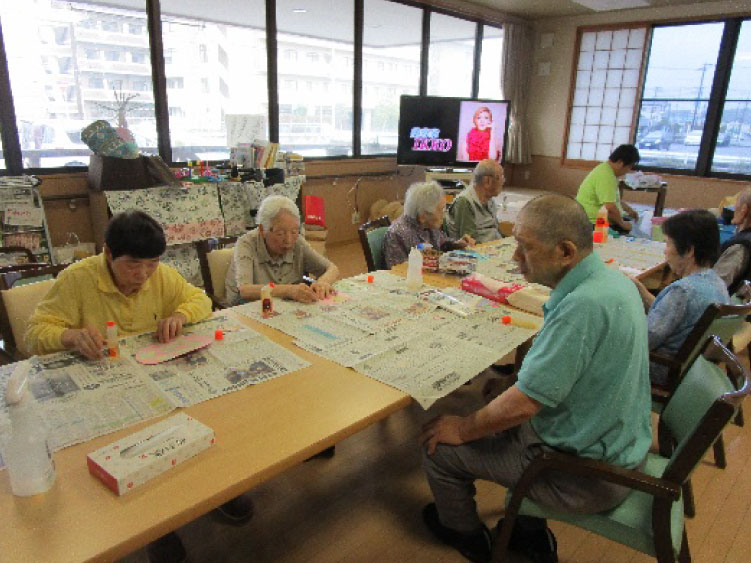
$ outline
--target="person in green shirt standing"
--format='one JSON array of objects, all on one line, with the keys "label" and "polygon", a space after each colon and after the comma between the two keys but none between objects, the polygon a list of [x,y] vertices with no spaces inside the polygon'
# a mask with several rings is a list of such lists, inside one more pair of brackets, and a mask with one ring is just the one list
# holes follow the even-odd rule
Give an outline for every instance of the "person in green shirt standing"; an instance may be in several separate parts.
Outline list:
[{"label": "person in green shirt standing", "polygon": [[608,221],[615,230],[625,233],[631,232],[633,226],[631,221],[638,219],[638,213],[626,203],[621,201],[618,186],[618,178],[631,171],[640,159],[639,150],[633,145],[625,144],[619,146],[613,151],[608,160],[599,164],[587,175],[578,190],[576,199],[584,208],[590,221],[594,226],[599,209],[605,205],[608,212]]}]

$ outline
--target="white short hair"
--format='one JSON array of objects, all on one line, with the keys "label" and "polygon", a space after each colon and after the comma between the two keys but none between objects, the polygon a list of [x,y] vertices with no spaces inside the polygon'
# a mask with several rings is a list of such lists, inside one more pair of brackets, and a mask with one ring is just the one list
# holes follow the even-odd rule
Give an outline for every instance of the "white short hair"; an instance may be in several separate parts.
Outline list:
[{"label": "white short hair", "polygon": [[299,225],[300,221],[300,213],[296,204],[287,197],[279,195],[272,195],[265,198],[262,202],[258,210],[256,218],[256,223],[261,225],[265,231],[270,231],[277,216],[281,212],[287,212],[296,218]]},{"label": "white short hair", "polygon": [[432,180],[431,182],[423,182],[413,183],[406,192],[403,214],[416,220],[420,213],[429,214],[434,212],[440,201],[445,195],[443,188]]}]

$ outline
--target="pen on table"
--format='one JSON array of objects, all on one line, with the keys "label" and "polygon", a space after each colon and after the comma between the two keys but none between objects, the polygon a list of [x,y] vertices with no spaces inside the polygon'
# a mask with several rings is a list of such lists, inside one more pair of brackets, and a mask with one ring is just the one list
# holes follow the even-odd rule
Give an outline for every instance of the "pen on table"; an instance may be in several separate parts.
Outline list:
[{"label": "pen on table", "polygon": [[132,458],[149,449],[156,443],[160,441],[164,441],[168,438],[171,437],[174,432],[180,428],[180,425],[175,425],[153,435],[147,437],[127,447],[120,451],[120,456],[126,458]]}]

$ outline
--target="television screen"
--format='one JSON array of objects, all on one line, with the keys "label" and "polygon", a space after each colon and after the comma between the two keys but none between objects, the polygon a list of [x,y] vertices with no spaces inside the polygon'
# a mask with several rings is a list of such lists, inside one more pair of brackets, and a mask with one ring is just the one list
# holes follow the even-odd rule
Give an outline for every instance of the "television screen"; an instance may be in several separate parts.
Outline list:
[{"label": "television screen", "polygon": [[509,102],[502,100],[482,100],[446,97],[401,95],[397,163],[439,166],[467,165],[488,158],[503,162],[508,123]]}]

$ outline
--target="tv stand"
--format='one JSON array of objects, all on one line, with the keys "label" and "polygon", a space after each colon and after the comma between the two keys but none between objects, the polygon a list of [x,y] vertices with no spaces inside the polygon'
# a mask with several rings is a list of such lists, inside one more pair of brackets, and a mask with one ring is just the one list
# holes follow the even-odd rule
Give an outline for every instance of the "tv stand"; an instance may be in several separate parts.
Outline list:
[{"label": "tv stand", "polygon": [[468,186],[472,180],[473,170],[457,168],[426,168],[425,177],[425,182],[435,181],[444,187],[447,197],[447,202],[452,201],[455,196],[463,190],[462,185]]}]

